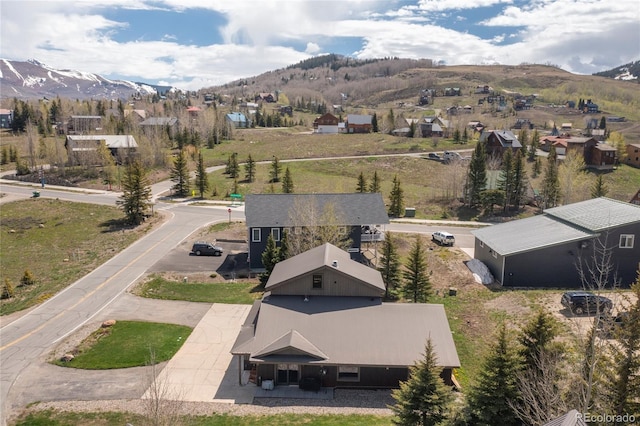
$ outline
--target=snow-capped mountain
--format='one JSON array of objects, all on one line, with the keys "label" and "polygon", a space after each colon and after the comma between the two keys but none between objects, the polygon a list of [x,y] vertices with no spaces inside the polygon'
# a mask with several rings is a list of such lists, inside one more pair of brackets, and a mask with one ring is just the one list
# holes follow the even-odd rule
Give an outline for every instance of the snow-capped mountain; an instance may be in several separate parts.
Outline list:
[{"label": "snow-capped mountain", "polygon": [[98,99],[125,99],[137,93],[143,96],[157,93],[156,88],[146,84],[120,80],[111,80],[96,74],[74,70],[58,70],[48,66],[36,60],[22,61],[13,61],[5,59],[0,59],[0,98],[9,98],[28,99],[48,97],[53,98],[57,96],[78,99],[85,99],[89,98]]},{"label": "snow-capped mountain", "polygon": [[638,60],[633,62],[617,67],[611,70],[595,73],[594,75],[602,76],[616,79],[621,80],[637,80],[640,76],[640,60]]}]

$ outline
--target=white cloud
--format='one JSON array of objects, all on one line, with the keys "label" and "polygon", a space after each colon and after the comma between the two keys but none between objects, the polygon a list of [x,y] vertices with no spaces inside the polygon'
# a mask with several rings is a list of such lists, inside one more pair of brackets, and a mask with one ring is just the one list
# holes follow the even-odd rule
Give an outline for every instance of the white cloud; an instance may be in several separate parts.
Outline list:
[{"label": "white cloud", "polygon": [[320,46],[316,43],[308,42],[305,51],[305,53],[311,54],[311,55],[319,53],[321,50]]}]

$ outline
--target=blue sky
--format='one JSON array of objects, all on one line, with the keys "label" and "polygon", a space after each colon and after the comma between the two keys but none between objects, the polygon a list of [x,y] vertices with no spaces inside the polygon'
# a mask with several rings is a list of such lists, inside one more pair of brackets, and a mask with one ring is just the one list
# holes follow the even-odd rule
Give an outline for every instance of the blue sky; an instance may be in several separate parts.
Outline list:
[{"label": "blue sky", "polygon": [[0,57],[13,60],[36,59],[52,67],[97,73],[107,77],[169,85],[195,90],[285,67],[307,58],[326,53],[337,53],[362,59],[379,57],[428,58],[450,65],[467,64],[504,64],[537,63],[557,65],[570,72],[588,74],[640,59],[640,11],[637,0],[335,0],[86,0],[65,1],[2,0],[0,4]]}]

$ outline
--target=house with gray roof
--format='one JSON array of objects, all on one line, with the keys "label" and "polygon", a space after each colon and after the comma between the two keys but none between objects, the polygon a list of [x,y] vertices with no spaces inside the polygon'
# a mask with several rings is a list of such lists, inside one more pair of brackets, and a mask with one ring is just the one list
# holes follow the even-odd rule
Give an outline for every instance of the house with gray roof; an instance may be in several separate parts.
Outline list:
[{"label": "house with gray roof", "polygon": [[345,124],[345,129],[347,133],[371,133],[373,130],[373,126],[372,122],[373,116],[369,115],[348,114]]},{"label": "house with gray roof", "polygon": [[300,380],[316,379],[322,387],[392,388],[408,378],[409,367],[422,358],[427,340],[431,339],[439,366],[443,368],[441,376],[450,385],[453,381],[453,369],[461,367],[444,307],[438,304],[382,303],[385,287],[380,272],[351,259],[348,253],[330,244],[325,244],[276,264],[266,285],[263,299],[255,302],[231,350],[238,359],[240,383],[245,372],[249,371],[249,382],[273,381],[276,386],[297,385]]},{"label": "house with gray roof", "polygon": [[[341,193],[327,194],[250,194],[245,197],[245,213],[248,230],[248,250],[249,264],[252,271],[259,272],[263,271],[262,256],[270,234],[279,248],[284,231],[296,233],[298,228],[331,225],[344,226],[349,234],[350,246],[349,251],[355,260],[362,260],[361,250],[364,243],[372,243],[384,240],[384,225],[388,224],[389,220],[381,193]],[[321,214],[328,208],[332,209],[334,218]],[[337,220],[337,224],[322,223],[327,220]]]},{"label": "house with gray roof", "polygon": [[[507,287],[537,287],[574,288],[583,286],[577,265],[589,266],[598,258],[598,251],[605,247],[609,250],[614,274],[620,285],[627,286],[635,281],[640,262],[640,236],[640,206],[602,197],[546,210],[540,215],[479,229],[471,232],[475,237],[475,248],[474,257],[485,264],[498,282]],[[613,284],[611,275],[608,284]]]},{"label": "house with gray roof", "polygon": [[155,136],[161,134],[162,131],[166,132],[167,136],[172,137],[176,135],[178,131],[179,122],[176,117],[150,117],[138,124],[147,136]]},{"label": "house with gray roof", "polygon": [[479,139],[479,143],[485,144],[485,152],[489,155],[497,155],[501,157],[508,148],[514,152],[522,148],[520,141],[517,138],[511,131],[503,130],[491,130],[489,131],[483,131]]},{"label": "house with gray roof", "polygon": [[133,155],[138,147],[136,140],[132,135],[67,135],[65,143],[65,148],[67,149],[69,161],[71,165],[80,164],[97,164],[101,162],[99,158],[99,148],[103,145],[109,150],[112,155],[119,163],[123,162],[124,158]]}]

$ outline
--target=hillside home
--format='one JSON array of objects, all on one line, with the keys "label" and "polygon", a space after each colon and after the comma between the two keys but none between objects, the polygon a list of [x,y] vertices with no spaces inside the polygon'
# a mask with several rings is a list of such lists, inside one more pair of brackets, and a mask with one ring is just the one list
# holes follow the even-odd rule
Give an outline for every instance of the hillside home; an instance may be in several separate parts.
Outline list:
[{"label": "hillside home", "polygon": [[490,131],[484,131],[480,136],[479,143],[485,143],[485,152],[490,156],[492,155],[502,157],[505,151],[509,149],[515,152],[523,147],[515,135],[511,131],[501,130],[492,130]]},{"label": "hillside home", "polygon": [[268,93],[264,92],[259,94],[254,97],[255,102],[263,101],[268,103],[272,103],[276,102],[276,96],[272,93]]},{"label": "hillside home", "polygon": [[591,156],[591,163],[586,166],[599,170],[610,170],[614,168],[617,162],[617,151],[615,147],[606,143],[597,143],[593,148]]},{"label": "hillside home", "polygon": [[138,124],[145,135],[150,136],[154,136],[159,135],[164,132],[170,137],[175,136],[178,131],[179,127],[179,123],[177,117],[150,117]]},{"label": "hillside home", "polygon": [[627,156],[626,157],[625,164],[635,167],[640,168],[640,144],[626,144],[626,152]]},{"label": "hillside home", "polygon": [[321,116],[316,118],[313,123],[314,133],[323,134],[338,134],[338,129],[339,119],[334,115],[330,113],[326,113]]},{"label": "hillside home", "polygon": [[581,288],[583,284],[577,267],[580,263],[585,267],[592,266],[602,246],[610,250],[613,273],[607,284],[611,286],[614,273],[622,286],[629,286],[636,278],[636,273],[640,265],[640,206],[602,197],[546,210],[540,215],[491,226],[472,231],[475,238],[474,257],[485,264],[499,283],[506,287],[538,287]]},{"label": "hillside home", "polygon": [[133,122],[140,123],[146,119],[147,113],[145,110],[139,109],[128,109],[124,110],[124,117],[128,119]]},{"label": "hillside home", "polygon": [[347,133],[371,133],[373,129],[372,122],[372,115],[364,115],[348,114],[345,123],[345,128]]},{"label": "hillside home", "polygon": [[592,100],[588,100],[587,103],[584,104],[583,111],[585,113],[598,113],[599,111],[599,106],[591,101]]},{"label": "hillside home", "polygon": [[13,110],[7,109],[0,109],[0,128],[11,128],[11,124],[13,120]]},{"label": "hillside home", "polygon": [[186,110],[188,114],[192,117],[197,117],[202,110],[200,107],[195,106],[191,106],[186,109]]},{"label": "hillside home", "polygon": [[[303,228],[330,225],[344,227],[349,236],[350,244],[349,252],[354,260],[363,260],[362,250],[364,244],[373,243],[384,240],[384,232],[380,227],[389,223],[389,220],[381,193],[346,193],[342,194],[247,194],[245,202],[245,211],[249,245],[248,251],[249,265],[252,271],[261,273],[264,269],[261,256],[265,249],[270,234],[279,248],[284,231],[296,233]],[[323,212],[333,211],[333,215],[323,215]],[[330,223],[325,221],[338,221]]]},{"label": "hillside home", "polygon": [[243,113],[237,112],[233,112],[225,115],[225,119],[228,124],[232,125],[236,128],[249,128],[251,125],[250,121]]},{"label": "hillside home", "polygon": [[68,153],[68,157],[70,165],[83,164],[81,165],[101,164],[103,160],[99,158],[99,148],[103,145],[107,148],[118,163],[124,163],[127,158],[135,153],[138,145],[135,139],[132,135],[67,135],[65,143],[65,147]]},{"label": "hillside home", "polygon": [[266,285],[263,299],[254,303],[230,352],[238,358],[240,385],[245,384],[243,377],[248,373],[248,382],[259,384],[269,381],[277,387],[314,382],[316,390],[322,387],[359,388],[394,388],[409,377],[409,367],[422,358],[427,340],[431,339],[442,378],[448,385],[454,382],[453,369],[461,366],[443,305],[415,303],[382,303],[385,288],[380,271],[352,260],[348,253],[330,244],[325,244],[276,264]]},{"label": "hillside home", "polygon": [[86,115],[72,115],[67,123],[67,134],[86,134],[101,130],[102,116]]}]

